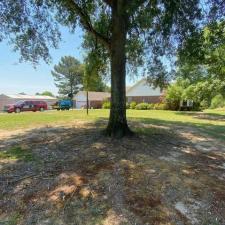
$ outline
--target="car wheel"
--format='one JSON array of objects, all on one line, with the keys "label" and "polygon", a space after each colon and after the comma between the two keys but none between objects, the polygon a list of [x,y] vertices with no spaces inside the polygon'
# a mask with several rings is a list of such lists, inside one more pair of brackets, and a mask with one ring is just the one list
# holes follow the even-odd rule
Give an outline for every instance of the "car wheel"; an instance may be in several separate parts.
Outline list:
[{"label": "car wheel", "polygon": [[16,108],[15,111],[16,113],[20,113],[21,112],[20,108]]},{"label": "car wheel", "polygon": [[43,112],[44,110],[43,106],[42,108],[41,106],[40,111]]}]

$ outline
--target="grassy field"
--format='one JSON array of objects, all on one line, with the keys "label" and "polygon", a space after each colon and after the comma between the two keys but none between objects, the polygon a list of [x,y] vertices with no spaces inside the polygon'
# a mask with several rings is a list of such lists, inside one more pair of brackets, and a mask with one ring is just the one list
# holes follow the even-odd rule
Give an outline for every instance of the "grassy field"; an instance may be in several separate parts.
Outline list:
[{"label": "grassy field", "polygon": [[17,114],[13,113],[14,114],[8,114],[6,113],[0,114],[0,129],[10,130],[27,128],[32,127],[38,126],[64,123],[68,123],[72,122],[76,120],[93,120],[97,119],[99,115],[107,117],[108,112],[106,111],[101,111],[93,110],[91,111],[89,116],[87,116],[85,111],[75,110],[71,111],[57,111],[35,112],[29,112]]},{"label": "grassy field", "polygon": [[[141,110],[128,110],[127,113],[129,121],[136,121],[143,122],[147,124],[159,125],[174,126],[183,126],[194,127],[198,129],[207,134],[223,139],[225,139],[225,111],[212,110],[208,110],[202,113],[192,112],[176,112],[172,111],[150,110],[143,111]],[[89,120],[92,121],[96,121],[108,118],[109,114],[109,110],[90,110],[87,116],[85,110],[74,110],[72,111],[48,111],[43,113],[39,112],[35,113],[31,112],[16,114],[8,114],[4,113],[0,114],[0,130],[12,130],[28,128],[40,126],[45,126],[54,124],[69,124],[78,120],[81,121],[85,121]]]}]

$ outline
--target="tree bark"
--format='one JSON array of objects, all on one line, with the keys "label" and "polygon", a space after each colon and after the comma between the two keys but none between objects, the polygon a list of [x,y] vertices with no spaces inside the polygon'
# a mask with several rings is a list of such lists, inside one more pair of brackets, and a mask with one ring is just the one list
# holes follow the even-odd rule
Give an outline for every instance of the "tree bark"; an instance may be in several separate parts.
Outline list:
[{"label": "tree bark", "polygon": [[125,50],[127,29],[126,30],[126,26],[125,5],[124,0],[118,0],[113,2],[112,9],[112,33],[110,53],[111,53],[111,105],[109,122],[106,131],[107,134],[114,137],[119,138],[124,136],[131,135],[132,133],[128,126],[126,116],[126,54]]}]

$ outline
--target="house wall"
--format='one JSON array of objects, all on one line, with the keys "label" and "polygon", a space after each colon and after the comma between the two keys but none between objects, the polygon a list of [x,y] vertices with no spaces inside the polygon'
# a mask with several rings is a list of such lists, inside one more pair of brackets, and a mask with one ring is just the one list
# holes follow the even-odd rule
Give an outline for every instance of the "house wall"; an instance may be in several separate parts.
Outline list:
[{"label": "house wall", "polygon": [[85,95],[82,93],[78,92],[75,97],[74,103],[75,101],[74,108],[75,108],[79,109],[87,107],[86,106],[86,95]]},{"label": "house wall", "polygon": [[91,108],[98,109],[102,108],[103,101],[90,101],[89,106]]},{"label": "house wall", "polygon": [[58,100],[54,99],[34,99],[18,98],[9,98],[9,97],[4,95],[0,95],[0,111],[2,111],[3,110],[5,105],[12,104],[14,104],[19,101],[22,100],[32,101],[32,100],[36,101],[34,100],[41,101],[45,101],[47,103],[48,107],[48,109],[51,109],[51,105],[55,103]]},{"label": "house wall", "polygon": [[[86,108],[86,100],[87,102],[86,96],[87,98],[86,94],[82,93],[78,93],[75,98],[75,108],[79,108],[78,109],[82,108]],[[89,108],[96,108],[94,109],[102,108],[103,101],[101,100],[89,100]]]},{"label": "house wall", "polygon": [[162,99],[161,100],[161,96],[131,96],[127,97],[128,104],[129,103],[133,101],[137,103],[143,103],[141,102],[150,103],[160,103]]},{"label": "house wall", "polygon": [[[89,101],[89,108],[92,108],[97,109],[102,108],[103,101]],[[76,101],[75,104],[75,108],[79,109],[84,108],[86,108],[86,100],[84,101]]]},{"label": "house wall", "polygon": [[0,111],[3,111],[4,110],[4,106],[10,104],[14,104],[15,102],[15,100],[8,97],[4,95],[0,95]]},{"label": "house wall", "polygon": [[87,101],[86,100],[86,95],[83,93],[78,92],[75,97],[75,100],[79,102]]},{"label": "house wall", "polygon": [[86,101],[76,101],[75,106],[75,108],[79,109],[87,107],[86,106]]},{"label": "house wall", "polygon": [[161,102],[162,94],[160,90],[160,88],[154,88],[150,86],[146,83],[145,78],[137,83],[132,87],[129,89],[128,89],[126,94],[128,103],[134,101],[138,103],[146,102],[147,103],[157,103]]}]

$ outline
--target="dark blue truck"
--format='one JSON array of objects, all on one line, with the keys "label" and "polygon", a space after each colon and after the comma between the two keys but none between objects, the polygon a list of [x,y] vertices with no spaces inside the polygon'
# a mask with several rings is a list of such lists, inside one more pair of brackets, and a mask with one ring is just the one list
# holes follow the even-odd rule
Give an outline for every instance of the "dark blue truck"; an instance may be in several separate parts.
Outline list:
[{"label": "dark blue truck", "polygon": [[53,109],[62,110],[68,110],[73,107],[73,103],[72,100],[68,100],[69,99],[65,100],[60,100],[58,101],[54,104],[52,106]]}]

